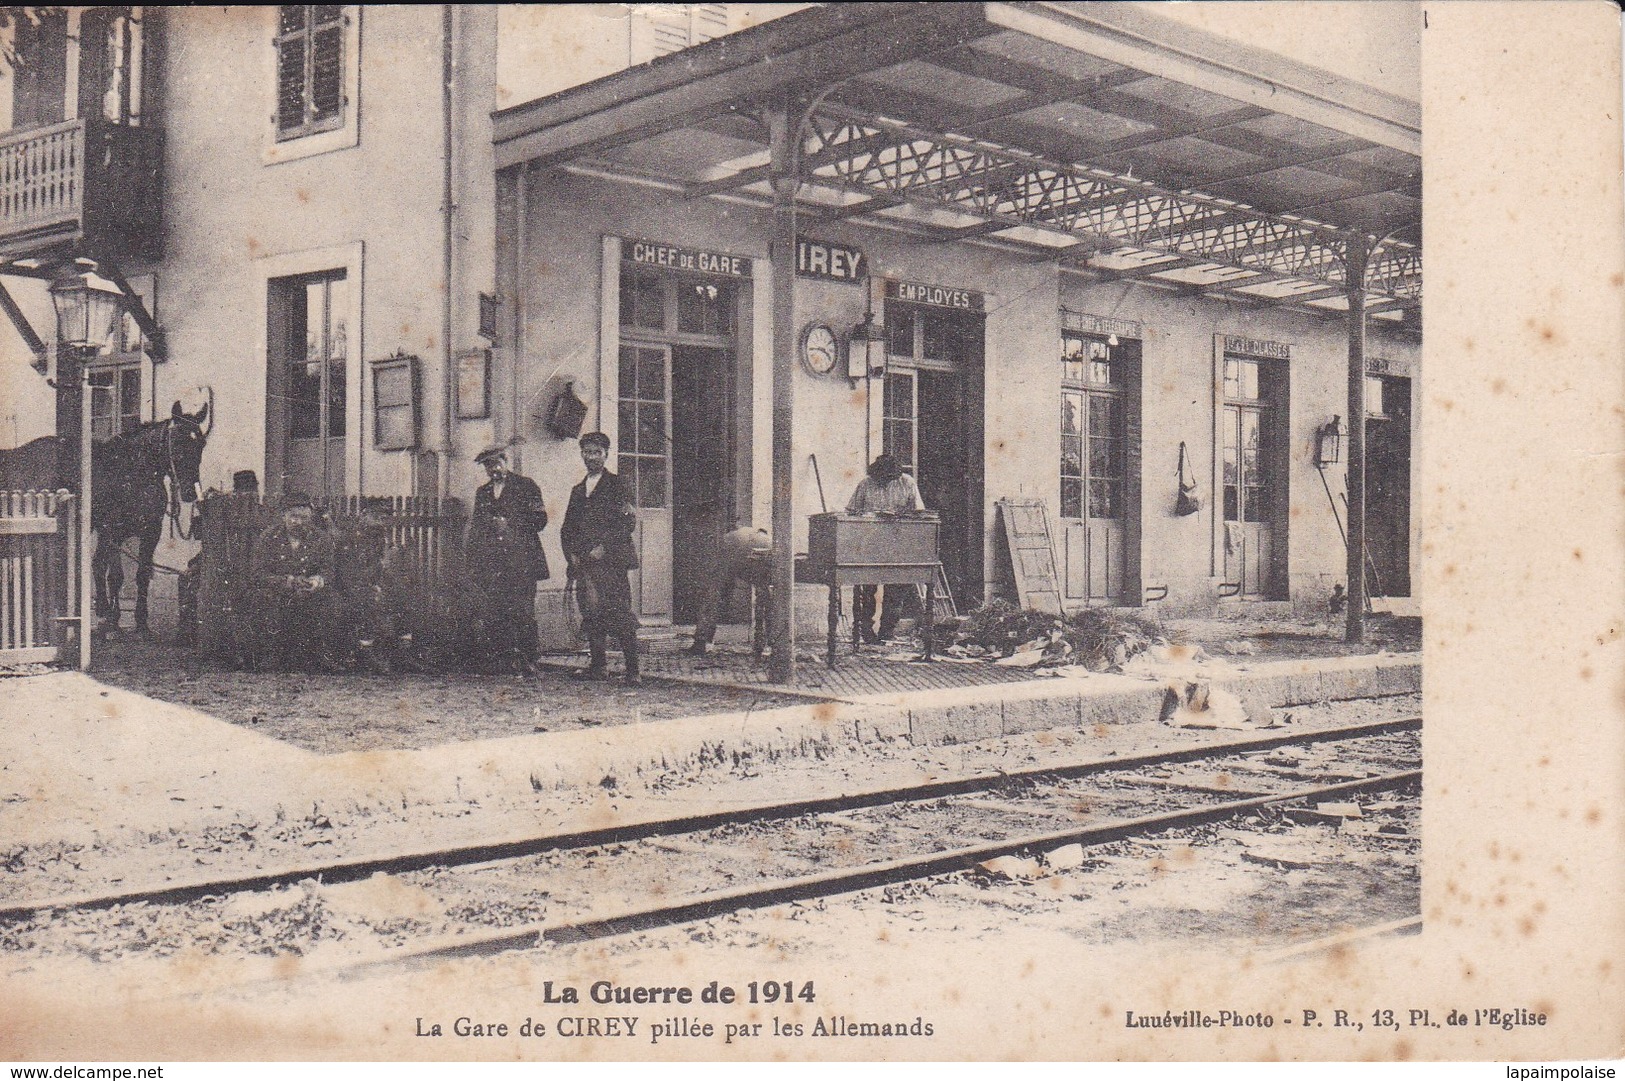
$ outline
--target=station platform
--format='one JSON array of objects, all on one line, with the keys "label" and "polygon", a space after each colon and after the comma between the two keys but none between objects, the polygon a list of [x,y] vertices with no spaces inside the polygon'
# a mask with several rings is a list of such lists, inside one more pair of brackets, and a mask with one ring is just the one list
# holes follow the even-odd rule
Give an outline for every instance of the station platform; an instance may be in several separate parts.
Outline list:
[{"label": "station platform", "polygon": [[[1050,732],[1096,734],[1107,745],[1125,748],[1169,735],[1158,719],[1169,685],[1199,678],[1266,709],[1417,692],[1421,683],[1421,653],[1289,658],[1248,657],[1170,663],[1136,674],[1081,673],[1048,676],[983,664],[915,664],[876,652],[845,657],[834,672],[804,660],[793,704],[645,720],[637,707],[619,723],[467,740],[422,747],[320,753],[179,703],[139,694],[73,671],[0,678],[0,857],[17,845],[90,845],[135,832],[163,838],[183,831],[231,828],[231,824],[428,808],[438,824],[459,816],[496,818],[508,810],[668,792],[675,778],[739,771],[770,762],[974,745]],[[746,649],[735,647],[704,659],[689,657],[676,640],[652,643],[645,670],[652,680],[634,693],[651,703],[684,680],[761,687],[767,675]],[[511,694],[541,693],[518,683]]]}]

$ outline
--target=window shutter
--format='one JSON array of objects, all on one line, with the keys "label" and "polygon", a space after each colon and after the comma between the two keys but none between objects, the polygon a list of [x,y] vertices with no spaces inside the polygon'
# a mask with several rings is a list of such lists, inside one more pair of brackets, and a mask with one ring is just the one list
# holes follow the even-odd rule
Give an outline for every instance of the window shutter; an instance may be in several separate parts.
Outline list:
[{"label": "window shutter", "polygon": [[343,60],[343,40],[344,30],[342,8],[335,6],[317,6],[315,10],[314,24],[311,31],[311,95],[312,121],[320,122],[341,116],[344,107],[343,94],[344,65]]},{"label": "window shutter", "polygon": [[345,9],[338,5],[287,5],[278,7],[276,128],[279,140],[335,129],[343,125],[345,109]]},{"label": "window shutter", "polygon": [[688,16],[686,10],[674,11],[665,10],[649,12],[648,17],[652,37],[651,44],[653,56],[668,55],[689,45],[688,34]]},{"label": "window shutter", "polygon": [[276,109],[277,127],[279,134],[297,131],[305,124],[304,107],[305,35],[304,9],[302,5],[279,6],[278,18],[279,34],[276,44],[277,52],[277,86]]},{"label": "window shutter", "polygon": [[[633,59],[639,62],[705,42],[729,32],[729,17],[727,4],[701,4],[697,5],[669,5],[651,6],[638,13],[648,26],[648,56]],[[639,51],[634,43],[634,55]],[[638,33],[634,28],[634,42]]]},{"label": "window shutter", "polygon": [[694,6],[693,29],[693,44],[698,44],[724,35],[729,32],[728,4],[699,4]]}]

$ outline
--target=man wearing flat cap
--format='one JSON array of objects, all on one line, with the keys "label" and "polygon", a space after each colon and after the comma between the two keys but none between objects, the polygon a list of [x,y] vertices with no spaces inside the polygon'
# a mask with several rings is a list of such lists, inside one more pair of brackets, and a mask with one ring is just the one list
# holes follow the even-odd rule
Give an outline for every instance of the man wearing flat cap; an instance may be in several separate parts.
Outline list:
[{"label": "man wearing flat cap", "polygon": [[620,639],[625,659],[625,679],[628,684],[641,683],[639,671],[638,622],[632,608],[628,572],[639,565],[632,539],[636,518],[630,495],[619,477],[605,468],[610,442],[604,433],[592,432],[580,437],[579,445],[587,476],[573,487],[560,536],[582,611],[583,632],[589,641],[591,666],[581,674],[586,678],[601,679],[607,676],[607,636],[614,635]]},{"label": "man wearing flat cap", "polygon": [[510,470],[507,448],[492,445],[474,459],[487,470],[488,481],[476,490],[465,552],[470,576],[486,598],[490,645],[499,663],[520,672],[533,672],[539,650],[535,608],[535,584],[550,577],[539,535],[549,521],[543,498],[535,482]]}]

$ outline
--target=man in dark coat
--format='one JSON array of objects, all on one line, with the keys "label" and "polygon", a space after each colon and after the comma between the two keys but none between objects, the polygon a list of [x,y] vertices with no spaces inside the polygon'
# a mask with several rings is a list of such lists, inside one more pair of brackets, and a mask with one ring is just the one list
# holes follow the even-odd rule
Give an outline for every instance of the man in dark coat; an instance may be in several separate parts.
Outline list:
[{"label": "man in dark coat", "polygon": [[317,522],[309,497],[295,492],[284,499],[279,521],[262,532],[253,547],[251,578],[256,601],[253,612],[256,629],[252,663],[259,668],[337,669],[332,653],[334,546],[328,531]]},{"label": "man in dark coat", "polygon": [[582,611],[583,631],[590,643],[591,666],[581,674],[584,678],[603,679],[607,671],[607,635],[619,637],[625,658],[625,679],[628,684],[641,683],[639,671],[638,622],[632,610],[628,572],[638,566],[632,538],[636,519],[630,496],[619,477],[605,468],[610,443],[605,433],[593,432],[580,437],[580,450],[588,475],[573,487],[560,536]]},{"label": "man in dark coat", "polygon": [[521,672],[532,672],[539,652],[535,607],[535,584],[550,577],[539,534],[549,520],[540,490],[533,481],[510,470],[505,447],[486,448],[475,460],[485,467],[489,480],[477,490],[466,544],[466,560],[471,577],[487,599],[490,635],[493,651]]},{"label": "man in dark coat", "polygon": [[417,579],[408,551],[390,543],[389,526],[383,510],[370,506],[335,542],[335,583],[343,611],[338,622],[345,634],[342,658],[365,670],[386,674],[397,667],[418,671],[415,634],[427,616],[424,610],[426,597]]}]

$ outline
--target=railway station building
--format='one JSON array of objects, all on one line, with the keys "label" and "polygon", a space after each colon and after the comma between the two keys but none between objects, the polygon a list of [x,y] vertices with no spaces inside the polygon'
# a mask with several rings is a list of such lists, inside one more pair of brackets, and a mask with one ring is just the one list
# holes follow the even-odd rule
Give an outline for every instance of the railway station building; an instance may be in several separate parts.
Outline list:
[{"label": "railway station building", "polygon": [[[517,434],[527,404],[574,393],[613,440],[638,496],[643,563],[637,595],[645,621],[692,622],[714,537],[739,522],[792,527],[789,550],[806,551],[808,515],[841,508],[875,454],[895,454],[941,519],[941,562],[960,608],[982,601],[1004,578],[997,526],[999,500],[1043,501],[1064,605],[1159,606],[1168,611],[1321,612],[1346,575],[1345,530],[1352,348],[1359,351],[1371,591],[1408,596],[1418,544],[1411,506],[1420,360],[1420,140],[1418,103],[1169,21],[1141,4],[852,5],[813,9],[497,113],[497,286],[505,298]],[[534,473],[568,472],[573,447],[527,443]],[[773,388],[785,376],[793,387],[788,410]],[[797,608],[821,610],[816,587]]]},{"label": "railway station building", "polygon": [[[156,157],[140,237],[110,228],[96,210],[95,156],[68,161],[90,202],[45,208],[16,181],[0,195],[0,279],[11,292],[8,350],[51,374],[50,310],[42,286],[63,259],[109,271],[144,312],[102,356],[112,390],[92,398],[105,430],[167,412],[171,399],[206,385],[218,404],[203,483],[227,489],[234,471],[256,469],[268,494],[469,496],[481,477],[471,458],[489,443],[506,443],[558,515],[581,471],[573,431],[603,429],[636,493],[641,558],[633,595],[645,624],[694,623],[717,537],[742,522],[774,528],[783,555],[806,551],[808,515],[842,508],[872,457],[895,454],[940,517],[944,577],[962,611],[1003,587],[999,502],[1042,501],[1062,603],[1191,612],[1320,612],[1348,572],[1344,531],[1363,522],[1371,593],[1409,596],[1420,544],[1412,507],[1421,366],[1420,103],[1176,21],[1141,3],[796,5],[743,29],[730,5],[674,5],[619,21],[451,4],[436,8],[107,9],[18,21],[4,158],[40,162],[42,140],[104,139]],[[515,99],[508,72],[607,48],[606,75]],[[537,596],[544,629],[568,636],[564,582],[559,574]],[[798,588],[803,632],[820,624],[823,590]],[[555,568],[564,565],[552,527],[542,537]],[[209,60],[228,51],[264,61],[236,66]]]}]

